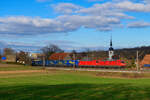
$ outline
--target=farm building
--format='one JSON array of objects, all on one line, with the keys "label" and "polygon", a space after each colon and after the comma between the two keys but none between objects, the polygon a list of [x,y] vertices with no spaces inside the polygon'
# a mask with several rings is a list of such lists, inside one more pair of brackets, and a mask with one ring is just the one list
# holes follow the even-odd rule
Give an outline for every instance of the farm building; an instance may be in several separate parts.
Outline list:
[{"label": "farm building", "polygon": [[16,55],[6,55],[6,59],[5,62],[16,62]]},{"label": "farm building", "polygon": [[147,54],[147,56],[146,54],[140,64],[143,68],[143,66],[148,66],[148,64],[150,68],[150,54]]},{"label": "farm building", "polygon": [[53,53],[49,58],[49,60],[68,60],[72,59],[71,53]]},{"label": "farm building", "polygon": [[[84,53],[85,54],[81,53],[76,53],[74,56],[73,53],[53,53],[49,58],[49,60],[75,60],[73,59],[78,60],[88,60],[97,59],[95,58],[94,57],[90,55],[88,57],[88,54]],[[75,59],[74,57],[75,55]]]}]

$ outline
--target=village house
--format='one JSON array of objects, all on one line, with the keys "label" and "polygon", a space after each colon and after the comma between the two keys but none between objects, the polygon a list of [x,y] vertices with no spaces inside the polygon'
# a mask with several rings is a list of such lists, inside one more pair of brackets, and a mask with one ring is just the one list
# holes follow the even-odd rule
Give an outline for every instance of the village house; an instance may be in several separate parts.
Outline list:
[{"label": "village house", "polygon": [[150,67],[150,54],[146,54],[148,55],[145,55],[143,59],[140,63],[140,66],[143,67]]},{"label": "village house", "polygon": [[14,54],[10,55],[6,55],[6,58],[5,62],[16,62],[16,55]]},{"label": "village house", "polygon": [[71,60],[72,58],[72,57],[71,53],[53,53],[49,58],[49,60]]}]

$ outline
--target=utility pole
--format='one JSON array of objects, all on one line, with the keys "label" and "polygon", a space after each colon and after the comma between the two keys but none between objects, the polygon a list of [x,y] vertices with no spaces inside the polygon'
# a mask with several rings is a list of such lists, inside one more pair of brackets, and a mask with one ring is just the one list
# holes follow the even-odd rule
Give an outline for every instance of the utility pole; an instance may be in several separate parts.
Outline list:
[{"label": "utility pole", "polygon": [[88,60],[89,58],[87,53],[87,55],[87,62]]},{"label": "utility pole", "polygon": [[139,52],[137,50],[137,54],[136,65],[137,71],[139,71],[139,58],[138,60],[139,56]]},{"label": "utility pole", "polygon": [[45,55],[43,53],[43,69],[45,69]]},{"label": "utility pole", "polygon": [[75,54],[73,54],[74,65],[73,67],[75,70],[76,65],[75,64],[76,57],[75,59]]},{"label": "utility pole", "polygon": [[92,60],[94,60],[94,53],[92,53]]}]

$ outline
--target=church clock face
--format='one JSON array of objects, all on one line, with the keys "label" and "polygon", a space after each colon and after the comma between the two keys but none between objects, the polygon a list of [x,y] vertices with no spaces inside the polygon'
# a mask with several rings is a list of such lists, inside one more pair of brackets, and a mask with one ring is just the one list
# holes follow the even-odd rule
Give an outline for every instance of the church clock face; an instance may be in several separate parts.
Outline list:
[{"label": "church clock face", "polygon": [[113,51],[110,51],[110,54],[113,54]]},{"label": "church clock face", "polygon": [[113,51],[109,51],[109,55],[112,56],[113,56],[114,52]]}]

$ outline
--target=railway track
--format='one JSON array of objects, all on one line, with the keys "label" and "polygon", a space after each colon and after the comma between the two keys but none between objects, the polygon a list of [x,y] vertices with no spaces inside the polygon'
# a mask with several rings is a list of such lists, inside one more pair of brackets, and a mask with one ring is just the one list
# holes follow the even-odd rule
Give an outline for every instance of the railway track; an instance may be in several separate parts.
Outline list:
[{"label": "railway track", "polygon": [[69,67],[71,68],[61,67],[44,67],[47,69],[51,69],[64,70],[69,70],[82,71],[87,71],[100,72],[119,72],[132,73],[142,73],[142,71],[129,70],[125,70],[121,69],[123,70],[117,69],[109,69],[95,68],[73,68]]}]

